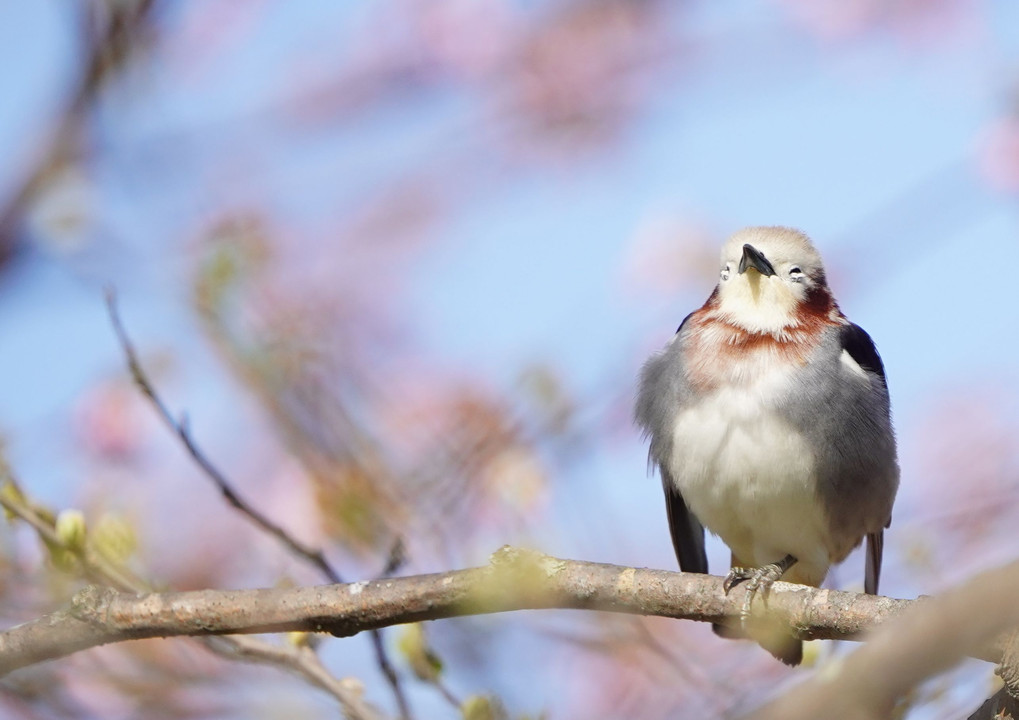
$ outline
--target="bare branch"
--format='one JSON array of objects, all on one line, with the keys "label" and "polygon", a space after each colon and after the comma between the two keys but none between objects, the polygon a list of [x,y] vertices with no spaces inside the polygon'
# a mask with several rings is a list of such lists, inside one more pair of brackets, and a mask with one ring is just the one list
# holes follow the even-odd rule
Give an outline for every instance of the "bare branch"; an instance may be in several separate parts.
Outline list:
[{"label": "bare branch", "polygon": [[[540,554],[505,548],[494,555],[490,566],[441,573],[327,586],[228,591],[214,590],[129,595],[111,590],[85,589],[74,598],[71,608],[0,633],[0,675],[39,661],[61,657],[88,647],[137,638],[310,631],[346,636],[391,625],[459,616],[528,609],[561,608],[597,610],[717,622],[738,617],[742,599],[738,591],[726,596],[717,577],[557,559]],[[853,639],[864,630],[899,613],[915,602],[776,582],[768,601],[769,611],[777,621],[798,629],[801,637]],[[994,649],[980,651],[993,659]]]},{"label": "bare branch", "polygon": [[54,169],[73,162],[80,153],[82,126],[94,101],[109,78],[121,71],[130,57],[144,48],[151,35],[154,0],[139,0],[125,3],[75,3],[82,27],[83,55],[78,65],[83,70],[63,112],[35,165],[17,189],[0,203],[0,253],[8,252],[19,223]]}]

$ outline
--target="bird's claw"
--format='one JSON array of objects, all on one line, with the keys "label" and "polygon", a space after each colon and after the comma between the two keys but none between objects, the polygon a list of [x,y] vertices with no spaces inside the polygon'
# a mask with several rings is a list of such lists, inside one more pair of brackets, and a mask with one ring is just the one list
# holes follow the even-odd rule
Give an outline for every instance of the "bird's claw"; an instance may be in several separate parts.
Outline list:
[{"label": "bird's claw", "polygon": [[740,616],[741,625],[745,628],[750,615],[753,600],[759,591],[766,602],[772,584],[780,579],[788,567],[783,563],[771,563],[758,568],[751,568],[733,567],[727,575],[723,582],[723,588],[726,595],[735,587],[743,582],[747,582],[746,593],[741,607]]},{"label": "bird's claw", "polygon": [[753,576],[755,568],[732,567],[723,581],[723,589],[725,594],[728,595],[734,587],[748,580]]}]

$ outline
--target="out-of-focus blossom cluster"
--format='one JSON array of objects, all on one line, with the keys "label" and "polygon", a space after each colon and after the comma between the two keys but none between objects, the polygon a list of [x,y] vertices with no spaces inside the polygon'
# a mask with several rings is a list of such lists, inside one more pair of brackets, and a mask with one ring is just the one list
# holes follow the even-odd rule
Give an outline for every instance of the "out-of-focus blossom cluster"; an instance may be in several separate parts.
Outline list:
[{"label": "out-of-focus blossom cluster", "polygon": [[401,536],[413,552],[427,555],[429,547],[465,546],[474,529],[492,529],[527,515],[532,523],[543,504],[545,472],[536,450],[537,427],[568,423],[569,404],[550,377],[534,371],[528,381],[538,405],[507,402],[479,379],[451,378],[414,355],[411,337],[395,317],[373,267],[380,252],[404,252],[403,246],[358,251],[360,239],[334,239],[337,266],[347,266],[330,279],[308,267],[302,274],[286,243],[274,243],[272,232],[264,223],[240,219],[216,225],[200,250],[204,258],[195,287],[197,303],[211,338],[263,405],[316,492],[321,520],[329,535],[353,547],[379,552]]},{"label": "out-of-focus blossom cluster", "polygon": [[666,60],[668,53],[667,37],[659,23],[662,19],[658,3],[651,0],[598,0],[593,2],[571,3],[544,19],[519,47],[504,77],[500,77],[499,102],[494,109],[497,116],[515,123],[525,137],[541,137],[571,146],[603,145],[619,132],[651,93],[655,76],[650,70]]},{"label": "out-of-focus blossom cluster", "polygon": [[989,567],[1012,558],[1016,552],[1011,533],[1019,519],[1019,448],[1015,442],[1019,399],[1013,390],[993,390],[976,387],[947,391],[944,400],[934,403],[924,425],[915,431],[923,438],[924,455],[905,459],[918,466],[918,476],[924,478],[924,487],[916,490],[914,500],[918,505],[900,531],[913,542],[903,544],[911,549],[906,558],[920,572],[932,574],[940,583],[955,582],[975,572],[974,562]]},{"label": "out-of-focus blossom cluster", "polygon": [[143,423],[144,401],[134,386],[126,382],[111,382],[91,389],[79,402],[75,426],[81,442],[85,449],[99,458],[111,461],[126,461],[133,458],[143,444],[145,423]]},{"label": "out-of-focus blossom cluster", "polygon": [[911,44],[927,44],[944,41],[947,36],[955,38],[974,34],[978,25],[974,22],[975,4],[967,0],[778,0],[778,4],[786,9],[794,20],[809,32],[825,41],[840,41],[879,31],[891,33]]},{"label": "out-of-focus blossom cluster", "polygon": [[637,227],[627,247],[622,276],[625,291],[640,296],[652,295],[671,296],[688,289],[711,283],[718,271],[719,235],[696,222],[669,213],[657,212],[646,216]]},{"label": "out-of-focus blossom cluster", "polygon": [[[338,118],[352,119],[411,95],[464,101],[470,112],[457,123],[468,123],[472,140],[509,151],[511,155],[536,160],[553,151],[599,150],[614,140],[651,96],[657,71],[671,64],[676,49],[667,31],[668,15],[658,0],[589,0],[582,2],[557,2],[531,8],[509,0],[475,3],[464,0],[440,3],[417,0],[401,0],[369,6],[358,12],[357,31],[343,47],[323,42],[319,54],[300,58],[287,74],[293,80],[280,100],[284,113],[305,123],[335,123]],[[212,10],[195,9],[187,25],[199,25]],[[182,43],[175,51],[186,56],[188,46]],[[456,137],[465,137],[458,127]]]},{"label": "out-of-focus blossom cluster", "polygon": [[1019,90],[1013,111],[1000,117],[985,128],[978,145],[978,165],[982,178],[995,190],[1013,195],[1019,193]]}]

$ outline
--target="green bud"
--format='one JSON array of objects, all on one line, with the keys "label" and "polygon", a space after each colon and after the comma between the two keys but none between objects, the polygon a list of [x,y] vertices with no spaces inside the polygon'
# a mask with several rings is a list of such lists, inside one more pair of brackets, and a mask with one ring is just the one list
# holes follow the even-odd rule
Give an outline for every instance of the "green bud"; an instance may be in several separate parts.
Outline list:
[{"label": "green bud", "polygon": [[4,513],[6,518],[9,522],[14,520],[16,516],[12,511],[5,506],[9,504],[14,506],[21,507],[26,506],[26,499],[17,484],[9,480],[0,484],[0,498],[5,502]]},{"label": "green bud", "polygon": [[85,545],[87,531],[84,515],[79,509],[67,509],[60,512],[55,523],[55,534],[66,549],[78,551],[83,550]]},{"label": "green bud", "polygon": [[133,554],[137,548],[137,539],[133,527],[120,516],[111,514],[103,514],[90,534],[92,545],[98,553],[110,561],[119,564],[125,563]]},{"label": "green bud", "polygon": [[440,677],[442,669],[441,661],[428,645],[423,626],[419,623],[406,625],[398,641],[398,649],[403,654],[415,676],[419,679],[426,682],[434,682]]},{"label": "green bud", "polygon": [[464,700],[461,705],[460,709],[463,720],[507,720],[507,714],[501,703],[494,697],[482,695],[473,695]]}]

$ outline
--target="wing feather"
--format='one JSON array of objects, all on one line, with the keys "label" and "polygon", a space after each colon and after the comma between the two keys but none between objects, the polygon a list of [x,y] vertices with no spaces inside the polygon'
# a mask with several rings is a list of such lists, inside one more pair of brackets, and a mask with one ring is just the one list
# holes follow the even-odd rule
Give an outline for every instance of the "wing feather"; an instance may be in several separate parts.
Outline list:
[{"label": "wing feather", "polygon": [[868,534],[866,540],[865,592],[874,595],[878,594],[880,576],[883,552],[883,529],[877,532]]},{"label": "wing feather", "polygon": [[668,521],[674,549],[682,572],[708,573],[708,567],[704,539],[704,529],[693,513],[689,509],[667,470],[662,467],[660,468],[665,495]]}]

